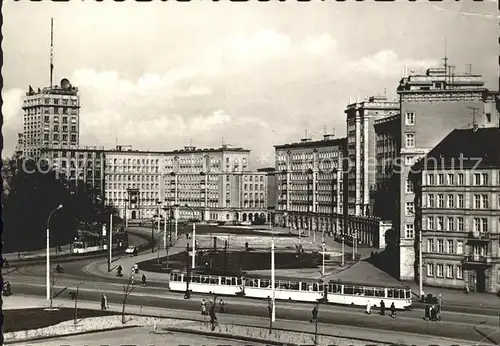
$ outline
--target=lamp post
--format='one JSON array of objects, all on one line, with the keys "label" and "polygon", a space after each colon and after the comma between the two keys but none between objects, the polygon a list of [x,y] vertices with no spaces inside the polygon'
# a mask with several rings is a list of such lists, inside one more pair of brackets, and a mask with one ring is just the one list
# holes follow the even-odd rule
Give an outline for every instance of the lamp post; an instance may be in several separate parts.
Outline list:
[{"label": "lamp post", "polygon": [[195,213],[193,209],[186,204],[185,203],[185,207],[191,211],[193,215],[192,235],[192,267],[194,270],[195,266],[196,246],[196,230]]},{"label": "lamp post", "polygon": [[273,235],[271,246],[271,276],[272,296],[272,303],[271,318],[271,322],[275,322],[275,311],[276,313],[275,304],[275,256],[274,241],[274,237]]},{"label": "lamp post", "polygon": [[109,249],[108,268],[108,272],[112,271],[111,270],[112,256],[112,239],[113,221],[113,213],[111,210],[110,215],[109,236]]},{"label": "lamp post", "polygon": [[174,216],[175,222],[175,239],[177,242],[178,236],[178,217],[177,213],[178,209],[177,209],[179,206],[177,200],[177,177],[175,172],[171,172],[170,175],[170,176],[174,178],[174,205],[176,208]]},{"label": "lamp post", "polygon": [[128,224],[127,209],[127,205],[129,201],[129,199],[124,199],[125,205],[125,213],[124,217],[125,221],[125,228],[128,228]]},{"label": "lamp post", "polygon": [[53,210],[52,210],[47,219],[46,236],[46,299],[49,300],[51,299],[50,280],[50,229],[49,227],[50,219],[54,212],[55,212],[63,207],[62,203],[58,207]]},{"label": "lamp post", "polygon": [[323,239],[322,246],[322,276],[326,275],[325,274],[325,245],[326,245]]}]

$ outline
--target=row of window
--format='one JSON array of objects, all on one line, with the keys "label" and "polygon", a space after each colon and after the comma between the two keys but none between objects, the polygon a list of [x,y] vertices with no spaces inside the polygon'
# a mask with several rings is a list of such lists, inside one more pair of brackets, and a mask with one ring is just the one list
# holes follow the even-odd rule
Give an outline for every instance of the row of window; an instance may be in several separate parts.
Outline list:
[{"label": "row of window", "polygon": [[[427,205],[423,207],[432,208],[450,208],[452,209],[457,208],[462,209],[466,207],[465,201],[464,194],[433,194],[431,193],[427,195]],[[489,194],[473,194],[473,204],[467,207],[473,209],[488,209],[492,207],[489,201]],[[499,201],[498,200],[500,206],[500,194],[498,197]]]},{"label": "row of window", "polygon": [[454,279],[463,280],[463,270],[461,265],[444,264],[438,263],[437,264],[431,263],[427,263],[426,268],[426,273],[427,277],[433,277],[442,278],[446,277],[448,279]]},{"label": "row of window", "polygon": [[[463,173],[436,173],[427,173],[426,178],[426,184],[434,186],[461,186],[466,184],[466,175]],[[490,178],[488,173],[474,173],[471,176],[471,180],[468,185],[482,186],[486,186],[490,184]]]},{"label": "row of window", "polygon": [[[56,133],[57,134],[53,134],[53,140],[55,141],[59,141],[61,137],[60,136],[60,135]],[[50,140],[50,135],[47,133],[45,133],[43,137],[43,139],[47,141]],[[71,134],[71,138],[70,136],[72,142],[76,142],[77,138],[77,136],[73,134]],[[68,134],[62,134],[62,139],[63,141],[67,141],[68,139]]]}]

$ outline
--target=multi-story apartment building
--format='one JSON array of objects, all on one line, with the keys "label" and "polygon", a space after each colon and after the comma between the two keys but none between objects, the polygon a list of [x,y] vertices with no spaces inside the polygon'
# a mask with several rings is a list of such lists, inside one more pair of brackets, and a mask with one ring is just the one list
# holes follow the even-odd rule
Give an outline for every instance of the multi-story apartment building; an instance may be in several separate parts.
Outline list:
[{"label": "multi-story apartment building", "polygon": [[220,148],[200,149],[190,146],[180,150],[166,153],[164,174],[165,186],[165,201],[174,205],[189,205],[192,210],[180,207],[179,214],[180,218],[193,218],[192,211],[197,219],[208,221],[252,221],[258,218],[266,218],[267,212],[267,182],[265,178],[265,173],[251,171],[249,165],[250,150],[224,145]]},{"label": "multi-story apartment building", "polygon": [[[399,200],[394,197],[398,196],[399,186],[399,173],[395,168],[398,164],[401,145],[400,125],[401,119],[399,112],[398,114],[383,118],[375,121],[374,125],[374,129],[376,137],[376,186],[375,190],[371,195],[374,215],[384,220],[393,220],[394,210],[398,210],[399,206]],[[412,186],[410,185],[407,190],[412,192]]]},{"label": "multi-story apartment building", "polygon": [[127,219],[134,220],[149,220],[157,214],[160,203],[164,201],[163,172],[165,153],[159,152],[133,150],[131,146],[118,146],[113,150],[106,150],[105,155],[105,160],[106,164],[105,171],[106,182],[105,189],[105,203],[114,205],[120,212],[121,216],[127,215]]},{"label": "multi-story apartment building", "polygon": [[105,189],[105,152],[103,147],[90,147],[68,148],[62,146],[58,147],[53,146],[49,147],[41,148],[41,157],[51,164],[57,173],[57,176],[63,181],[72,192],[83,191],[97,198],[103,198]]},{"label": "multi-story apartment building", "polygon": [[277,192],[277,206],[274,222],[284,226],[302,230],[337,232],[343,209],[343,170],[342,166],[346,143],[346,138],[334,138],[330,135],[325,135],[323,140],[315,141],[305,138],[298,143],[275,145],[275,161]]},{"label": "multi-story apartment building", "polygon": [[348,161],[350,166],[348,172],[348,206],[349,214],[362,215],[374,215],[374,210],[373,199],[370,198],[370,193],[374,191],[377,181],[375,155],[376,157],[376,136],[374,126],[377,120],[399,113],[399,102],[395,101],[389,101],[386,96],[372,96],[361,102],[358,101],[348,105],[345,111],[346,115]]},{"label": "multi-story apartment building", "polygon": [[44,87],[41,91],[39,87],[36,92],[30,85],[23,102],[24,118],[24,129],[22,139],[23,143],[22,148],[23,156],[36,159],[40,157],[42,148],[78,148],[79,142],[79,115],[80,101],[78,93],[78,88],[72,86],[68,79],[64,78],[61,81],[59,86]]},{"label": "multi-story apartment building", "polygon": [[469,126],[473,123],[481,127],[498,127],[499,119],[498,112],[495,106],[495,95],[484,88],[484,83],[481,76],[468,74],[458,74],[450,76],[444,68],[428,69],[425,75],[416,75],[412,74],[401,79],[397,92],[400,96],[400,107],[401,121],[400,132],[401,140],[399,173],[399,192],[395,199],[400,202],[393,221],[396,226],[399,235],[400,257],[400,278],[410,280],[415,277],[414,226],[414,215],[408,207],[414,200],[414,193],[409,189],[408,174],[409,168],[414,164],[415,160],[424,156],[448,134],[454,129]]},{"label": "multi-story apartment building", "polygon": [[406,202],[406,208],[412,212],[415,204],[415,220],[413,233],[421,235],[421,242],[416,241],[416,248],[421,248],[422,260],[417,256],[418,263],[422,263],[422,279],[424,284],[445,287],[463,288],[473,291],[499,292],[500,288],[500,155],[500,128],[495,128],[455,130],[429,152],[425,158],[415,165],[411,176],[415,187],[415,202]]}]

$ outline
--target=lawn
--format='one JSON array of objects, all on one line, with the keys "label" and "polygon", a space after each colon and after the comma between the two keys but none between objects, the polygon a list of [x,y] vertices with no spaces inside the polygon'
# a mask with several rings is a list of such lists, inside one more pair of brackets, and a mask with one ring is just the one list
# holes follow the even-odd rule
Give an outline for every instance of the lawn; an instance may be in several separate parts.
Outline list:
[{"label": "lawn", "polygon": [[[196,258],[196,265],[198,269],[209,267],[216,270],[222,270],[232,272],[269,269],[271,267],[270,260],[270,252],[236,252],[228,251],[226,256],[222,250],[212,254],[208,251],[204,252],[199,252]],[[321,260],[321,255],[309,253],[298,255],[292,252],[285,253],[281,252],[275,254],[275,265],[276,269],[317,268]],[[169,268],[180,270],[186,270],[186,252],[181,252],[169,257]],[[153,259],[139,263],[138,264],[141,270],[166,273],[170,271],[163,266],[157,266],[157,259]],[[160,264],[166,260],[164,256],[160,258]],[[189,265],[192,261],[189,257]]]},{"label": "lawn", "polygon": [[[48,311],[43,308],[32,308],[26,309],[3,310],[3,333],[42,328],[54,325],[74,318],[74,309],[70,308],[61,308],[57,310]],[[116,312],[96,310],[78,309],[78,319],[112,315],[116,315]]]}]

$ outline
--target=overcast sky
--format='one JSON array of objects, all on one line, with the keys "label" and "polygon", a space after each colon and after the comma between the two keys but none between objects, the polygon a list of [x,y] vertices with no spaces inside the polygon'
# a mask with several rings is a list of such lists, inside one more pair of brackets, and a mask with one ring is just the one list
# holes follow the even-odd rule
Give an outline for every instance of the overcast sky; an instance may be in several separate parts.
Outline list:
[{"label": "overcast sky", "polygon": [[306,129],[312,138],[321,138],[325,127],[340,136],[345,136],[345,108],[349,100],[384,93],[393,98],[404,66],[416,71],[441,65],[446,37],[448,55],[457,72],[469,70],[466,64],[472,63],[472,72],[483,74],[488,88],[498,89],[497,57],[499,53],[496,0],[481,2],[465,1],[433,4],[428,2],[370,3],[325,1],[321,3],[233,3],[219,2],[163,3],[107,2],[35,3],[4,1],[3,6],[3,72],[4,157],[12,153],[18,132],[22,132],[22,99],[29,86],[40,87],[49,85],[50,18],[54,17],[55,67],[55,82],[66,77],[80,90],[81,104],[80,145],[101,145],[110,148],[118,144],[131,144],[135,149],[164,150],[179,149],[191,141],[195,147],[217,147],[222,142],[251,149],[255,166],[273,165],[274,146],[303,138]]}]

